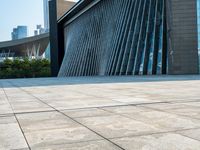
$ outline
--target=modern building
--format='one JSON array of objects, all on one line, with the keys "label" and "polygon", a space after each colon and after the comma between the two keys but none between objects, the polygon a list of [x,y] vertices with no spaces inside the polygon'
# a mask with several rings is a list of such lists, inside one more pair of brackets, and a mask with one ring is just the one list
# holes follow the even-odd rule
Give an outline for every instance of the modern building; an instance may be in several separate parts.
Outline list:
[{"label": "modern building", "polygon": [[42,26],[43,25],[37,25],[35,30],[34,31],[34,35],[39,35],[47,32],[45,30]]},{"label": "modern building", "polygon": [[42,58],[44,52],[48,45],[49,41],[49,33],[44,33],[46,34],[41,34],[36,36],[28,37],[21,39],[14,40],[8,41],[0,42],[0,60],[1,60],[8,57],[13,57],[11,58],[17,57],[21,57],[38,58]]},{"label": "modern building", "polygon": [[12,40],[23,39],[21,38],[26,38],[28,34],[27,31],[28,33],[27,28],[27,26],[17,26],[17,28],[14,28],[12,33],[11,34]]},{"label": "modern building", "polygon": [[49,0],[43,0],[43,6],[44,20],[44,26],[45,32],[48,32],[49,30],[49,5],[48,4]]},{"label": "modern building", "polygon": [[50,36],[51,44],[54,48],[52,64],[52,67],[55,77],[57,72],[59,76],[81,76],[104,75],[144,75],[167,74],[199,74],[199,68],[198,46],[197,5],[197,0],[111,0],[83,0],[80,1],[62,17],[58,20],[57,25],[52,26],[51,30],[54,30],[49,34],[54,36]]}]

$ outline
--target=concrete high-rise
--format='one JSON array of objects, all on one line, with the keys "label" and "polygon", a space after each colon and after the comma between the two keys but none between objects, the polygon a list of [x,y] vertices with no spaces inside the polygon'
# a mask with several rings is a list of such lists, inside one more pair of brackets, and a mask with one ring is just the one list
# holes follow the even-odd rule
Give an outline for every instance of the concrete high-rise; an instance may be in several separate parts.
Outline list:
[{"label": "concrete high-rise", "polygon": [[27,26],[17,26],[17,28],[14,28],[12,33],[11,34],[12,40],[23,39],[21,38],[26,38],[28,34],[27,31],[28,33],[27,28]]}]

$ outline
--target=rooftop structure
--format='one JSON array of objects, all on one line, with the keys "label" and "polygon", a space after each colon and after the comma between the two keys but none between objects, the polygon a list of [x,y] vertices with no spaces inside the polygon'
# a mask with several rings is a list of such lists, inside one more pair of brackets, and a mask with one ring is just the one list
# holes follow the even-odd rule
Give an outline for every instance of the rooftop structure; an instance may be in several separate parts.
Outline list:
[{"label": "rooftop structure", "polygon": [[4,55],[5,54],[12,54],[12,57],[26,57],[36,56],[41,56],[44,52],[49,42],[49,33],[44,33],[46,34],[41,34],[36,36],[30,37],[25,38],[16,40],[1,42],[0,43],[0,55],[1,53],[3,57]]}]

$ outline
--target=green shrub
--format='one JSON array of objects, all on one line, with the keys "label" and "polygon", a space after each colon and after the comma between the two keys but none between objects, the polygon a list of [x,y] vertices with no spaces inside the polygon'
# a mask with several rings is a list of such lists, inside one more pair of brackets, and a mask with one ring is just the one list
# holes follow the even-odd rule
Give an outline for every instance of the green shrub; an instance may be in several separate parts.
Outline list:
[{"label": "green shrub", "polygon": [[43,77],[49,77],[50,75],[50,64],[49,60],[45,59],[34,59],[30,60],[27,58],[22,59],[24,60],[18,59],[11,60],[7,59],[0,63],[0,77],[1,79],[14,78],[26,78]]}]

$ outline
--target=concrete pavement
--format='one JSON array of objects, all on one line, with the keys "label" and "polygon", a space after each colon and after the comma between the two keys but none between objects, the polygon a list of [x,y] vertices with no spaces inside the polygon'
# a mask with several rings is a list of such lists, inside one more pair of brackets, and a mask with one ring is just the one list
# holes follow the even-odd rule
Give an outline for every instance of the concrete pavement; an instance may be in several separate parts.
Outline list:
[{"label": "concrete pavement", "polygon": [[60,78],[27,79],[9,80],[0,80],[0,150],[26,150],[30,149],[35,150],[200,150],[200,76],[150,76],[148,77],[94,77]]}]

